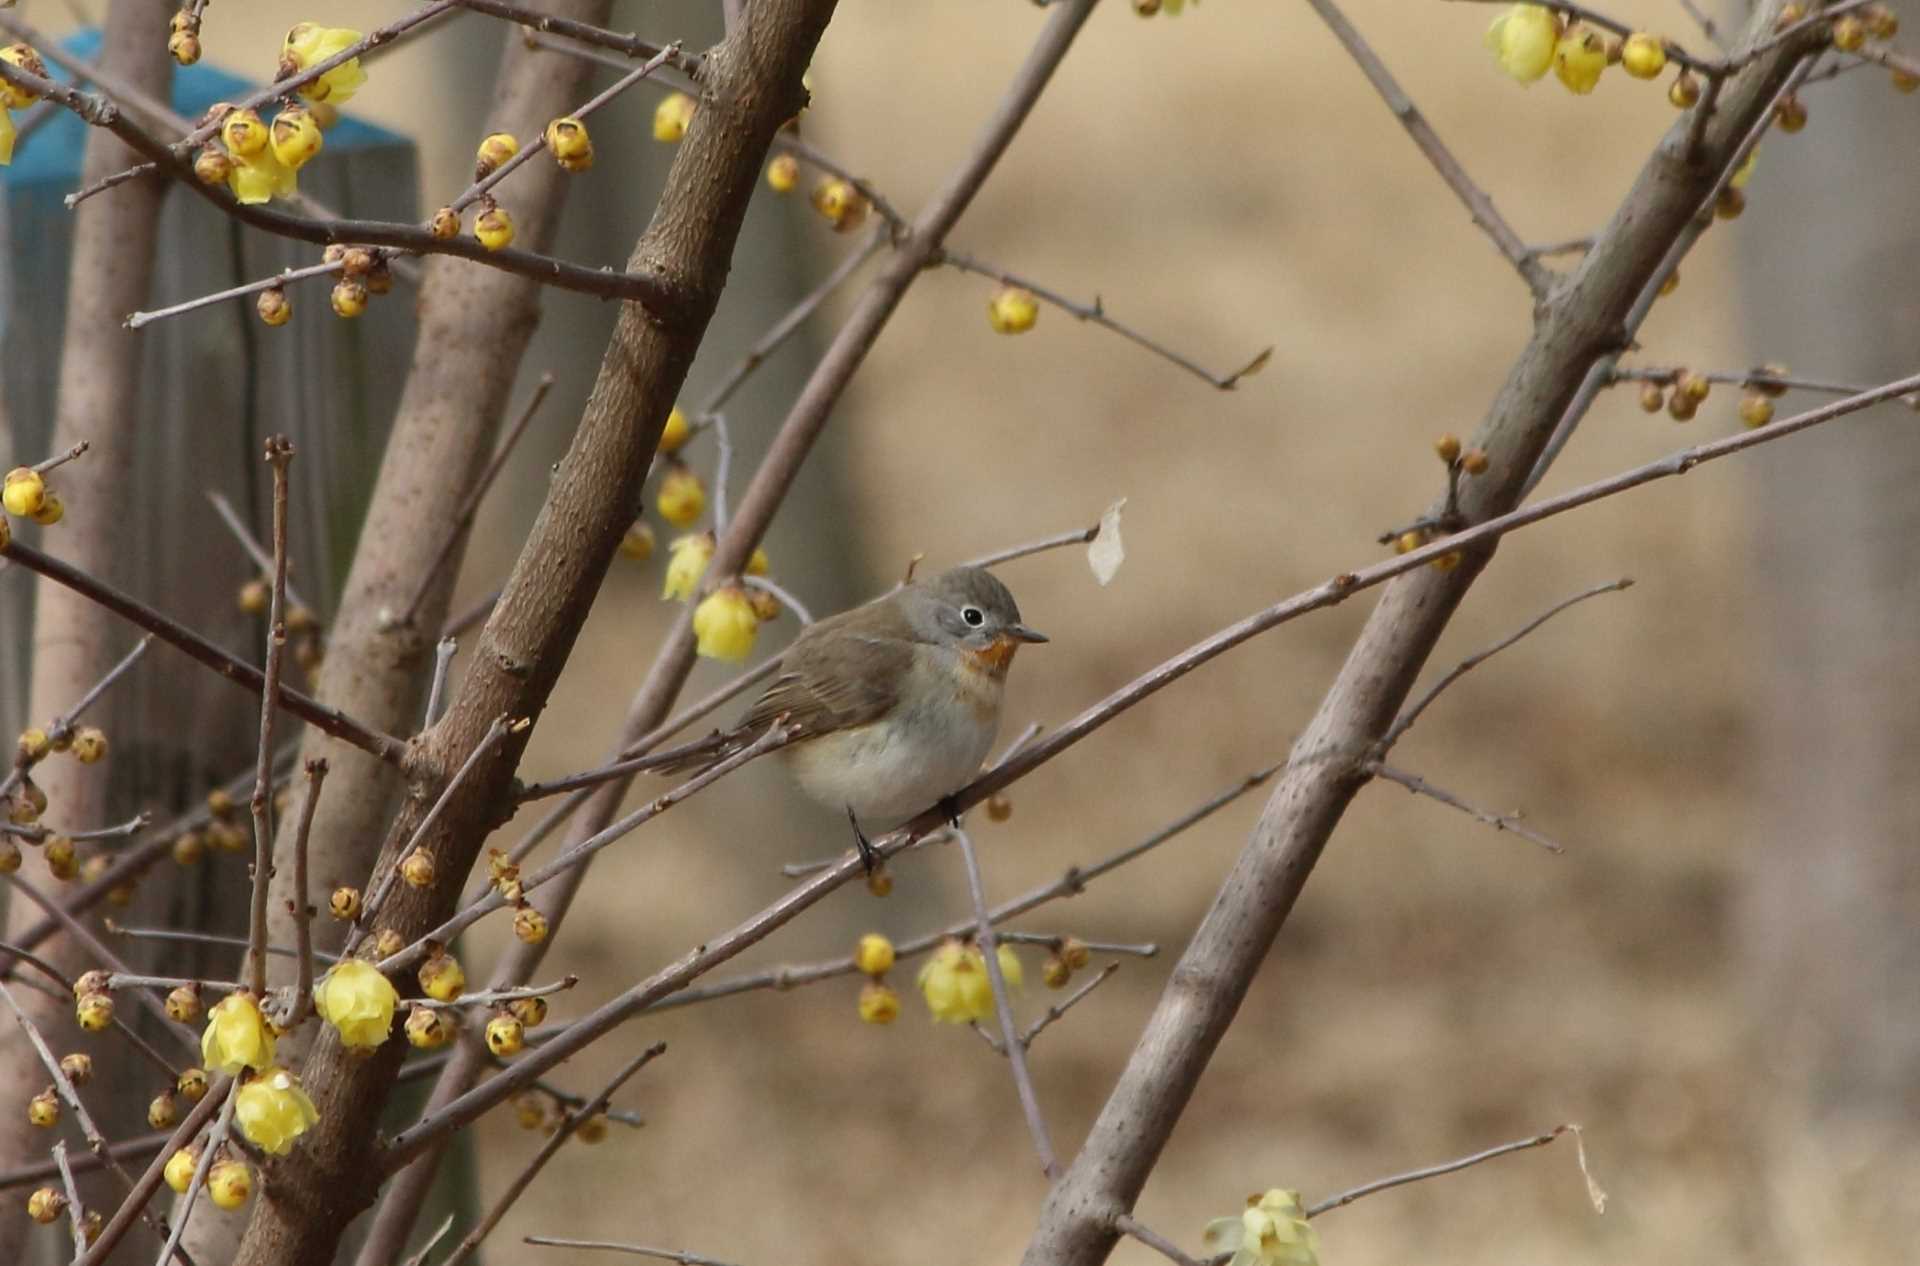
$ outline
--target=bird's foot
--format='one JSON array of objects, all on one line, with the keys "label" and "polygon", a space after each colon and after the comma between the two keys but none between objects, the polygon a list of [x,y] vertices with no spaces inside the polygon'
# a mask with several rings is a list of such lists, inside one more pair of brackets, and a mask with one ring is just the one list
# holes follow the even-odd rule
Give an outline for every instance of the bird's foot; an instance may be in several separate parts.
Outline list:
[{"label": "bird's foot", "polygon": [[938,810],[952,828],[957,829],[962,825],[960,819],[962,810],[955,795],[949,794],[941,798],[937,804]]},{"label": "bird's foot", "polygon": [[869,877],[873,875],[879,863],[878,855],[870,841],[861,828],[850,804],[847,808],[847,815],[854,834],[858,853],[866,873]]}]

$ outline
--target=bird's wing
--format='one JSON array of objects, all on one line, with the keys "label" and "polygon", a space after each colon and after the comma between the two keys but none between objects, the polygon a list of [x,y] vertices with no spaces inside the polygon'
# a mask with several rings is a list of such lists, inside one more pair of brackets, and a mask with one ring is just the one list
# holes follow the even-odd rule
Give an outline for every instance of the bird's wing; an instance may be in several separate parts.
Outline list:
[{"label": "bird's wing", "polygon": [[787,657],[785,670],[770,684],[735,731],[757,735],[784,713],[796,740],[868,724],[894,709],[901,680],[911,671],[915,644],[894,638],[843,633],[831,639],[804,638],[797,642]]}]

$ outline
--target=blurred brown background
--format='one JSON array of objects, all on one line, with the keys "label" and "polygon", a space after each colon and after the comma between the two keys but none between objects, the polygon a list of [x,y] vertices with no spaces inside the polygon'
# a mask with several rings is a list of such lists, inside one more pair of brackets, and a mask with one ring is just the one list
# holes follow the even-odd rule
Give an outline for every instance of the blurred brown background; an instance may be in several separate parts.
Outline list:
[{"label": "blurred brown background", "polygon": [[[1790,884],[1772,919],[1831,916],[1865,931],[1824,960],[1850,982],[1853,1013],[1825,1017],[1784,1072],[1774,1058],[1825,990],[1820,973],[1756,963],[1788,929],[1742,915],[1785,855],[1839,870],[1864,839],[1834,815],[1782,842],[1772,827],[1807,799],[1806,702],[1783,714],[1777,696],[1853,607],[1907,581],[1896,563],[1811,598],[1791,582],[1854,548],[1809,536],[1857,495],[1848,463],[1887,472],[1906,418],[1888,410],[1529,529],[1508,542],[1455,623],[1436,672],[1586,585],[1631,575],[1635,588],[1580,607],[1457,685],[1402,746],[1398,763],[1567,842],[1559,858],[1384,785],[1357,799],[1140,1204],[1142,1219],[1196,1249],[1201,1225],[1271,1184],[1320,1194],[1577,1120],[1612,1203],[1596,1217],[1566,1144],[1372,1199],[1320,1222],[1326,1262],[1906,1261],[1917,1229],[1912,974],[1913,863],[1857,885]],[[934,565],[1086,522],[1125,495],[1127,565],[1101,590],[1076,550],[1007,566],[1027,618],[1055,640],[1020,657],[1007,727],[1057,721],[1232,618],[1378,555],[1375,534],[1423,509],[1441,484],[1432,438],[1471,430],[1529,331],[1527,295],[1305,6],[1211,0],[1170,21],[1105,4],[952,244],[1085,298],[1222,371],[1275,343],[1267,372],[1227,395],[1055,310],[1019,340],[989,332],[981,279],[927,275],[872,353],[796,503],[769,538],[778,577],[825,612],[882,587],[918,552]],[[1004,1067],[973,1035],[930,1025],[914,997],[891,1029],[861,1026],[845,979],[791,994],[755,994],[633,1025],[564,1074],[583,1090],[656,1037],[674,1049],[623,1094],[649,1126],[564,1153],[495,1236],[494,1261],[565,1260],[516,1243],[528,1231],[673,1245],[738,1262],[1010,1261],[1021,1249],[1043,1190]],[[1893,170],[1877,197],[1911,201],[1912,103],[1863,73],[1810,92],[1812,127],[1764,146],[1745,219],[1712,229],[1644,330],[1645,362],[1731,369],[1771,359],[1829,379],[1879,371],[1848,358],[1872,343],[1912,371],[1911,248],[1834,226],[1868,172]],[[1288,750],[1370,605],[1367,596],[1259,639],[1146,703],[1016,788],[1012,821],[975,824],[994,897],[1008,896],[1128,842]],[[1484,6],[1355,0],[1349,13],[1523,236],[1554,241],[1600,225],[1673,115],[1661,89],[1611,72],[1591,98],[1505,80],[1480,46]],[[548,964],[585,980],[554,1012],[574,1016],[781,893],[779,862],[841,847],[840,826],[756,769],[606,855]],[[805,134],[913,211],[952,169],[1042,21],[1030,5],[846,2],[822,45]],[[1160,944],[1035,1044],[1035,1076],[1059,1146],[1071,1154],[1259,805],[1258,792],[1147,859],[1019,926]],[[668,618],[655,564],[619,563],[533,748],[530,778],[595,763]],[[421,138],[426,208],[462,187],[496,25],[470,16],[377,64],[355,110]],[[462,594],[480,595],[505,571],[592,375],[611,310],[557,293],[527,371],[558,370],[556,398],[484,513]],[[792,294],[847,249],[804,204],[763,194],[690,398],[697,398]],[[747,960],[761,964],[843,953],[863,930],[910,936],[964,911],[957,856],[933,850],[902,864],[888,901],[848,891]],[[1565,489],[1736,426],[1737,391],[1720,387],[1690,428],[1642,414],[1626,391],[1601,401],[1545,486]],[[575,248],[591,261],[621,259],[657,186],[659,155],[639,141],[604,160],[568,209]],[[1865,618],[1880,666],[1814,691],[1848,734],[1850,710],[1909,711],[1910,624]],[[212,6],[208,58],[262,76],[298,5]],[[829,328],[823,321],[729,415],[745,447],[764,441]],[[1911,845],[1910,746],[1881,747],[1880,836]],[[625,4],[615,23],[658,37],[712,35],[717,6]],[[499,1113],[478,1134],[483,1188],[495,1192],[539,1143]],[[1817,1075],[1834,1042],[1872,1045],[1881,1081]],[[1645,2],[1608,10],[1705,48],[1677,4]],[[338,2],[325,20],[374,27],[403,6]],[[650,90],[617,107],[644,133]],[[1900,539],[1886,516],[1860,515],[1863,531]],[[1780,566],[1782,524],[1807,567]],[[1117,1262],[1160,1260],[1123,1242]]]}]

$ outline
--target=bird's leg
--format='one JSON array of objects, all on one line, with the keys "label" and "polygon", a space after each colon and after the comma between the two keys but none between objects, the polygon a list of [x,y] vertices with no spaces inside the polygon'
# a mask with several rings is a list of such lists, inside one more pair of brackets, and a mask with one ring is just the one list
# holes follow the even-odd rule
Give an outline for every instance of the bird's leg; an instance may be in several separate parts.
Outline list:
[{"label": "bird's leg", "polygon": [[866,872],[870,876],[874,873],[878,864],[878,856],[871,843],[862,830],[852,807],[847,805],[847,815],[853,830],[859,855]]},{"label": "bird's leg", "polygon": [[962,811],[956,795],[948,794],[940,799],[937,803],[937,807],[950,826],[957,829],[962,825],[960,819]]}]

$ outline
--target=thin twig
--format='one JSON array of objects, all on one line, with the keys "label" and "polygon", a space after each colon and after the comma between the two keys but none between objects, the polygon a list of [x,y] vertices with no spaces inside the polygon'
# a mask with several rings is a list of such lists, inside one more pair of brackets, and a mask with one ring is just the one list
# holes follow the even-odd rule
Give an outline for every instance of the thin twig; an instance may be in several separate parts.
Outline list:
[{"label": "thin twig", "polygon": [[735,1266],[734,1263],[685,1251],[653,1247],[630,1243],[536,1235],[527,1235],[522,1242],[533,1245],[609,1251],[656,1258],[677,1262],[682,1266]]},{"label": "thin twig", "polygon": [[[130,651],[96,682],[70,707],[50,721],[45,731],[49,740],[58,741],[70,736],[76,723],[94,703],[139,661],[152,643],[153,637],[150,633],[139,639]],[[16,758],[16,764],[0,782],[0,796],[17,786],[25,771]]]},{"label": "thin twig", "polygon": [[713,431],[717,451],[714,479],[713,532],[718,533],[724,530],[728,515],[728,492],[734,449],[725,415],[717,410],[706,414],[704,421]]},{"label": "thin twig", "polygon": [[1135,1239],[1181,1266],[1208,1266],[1205,1262],[1187,1254],[1170,1240],[1149,1228],[1129,1214],[1121,1213],[1114,1218],[1113,1225],[1115,1229]]},{"label": "thin twig", "polygon": [[297,975],[291,1014],[287,1021],[288,1027],[297,1027],[305,1018],[312,1005],[314,958],[311,931],[312,910],[309,873],[309,841],[317,804],[330,765],[324,758],[308,760],[305,765],[306,789],[294,837],[294,883],[293,912],[296,934]]},{"label": "thin twig", "polygon": [[[262,672],[209,641],[205,637],[125,593],[84,572],[15,540],[0,548],[0,555],[73,591],[158,636],[162,640],[245,689],[259,694],[265,686]],[[292,688],[282,686],[278,693],[280,707],[321,731],[395,766],[403,764],[408,750],[405,741],[378,732]]]},{"label": "thin twig", "polygon": [[760,590],[773,596],[783,607],[792,612],[802,626],[809,625],[814,622],[810,609],[794,595],[769,577],[748,574],[741,577],[742,584],[749,588]]},{"label": "thin twig", "polygon": [[974,939],[982,955],[990,981],[1004,1050],[1043,1173],[1050,1182],[1057,1176],[1058,1164],[1026,1062],[1026,1052],[1013,1018],[1008,987],[997,956],[994,930],[979,863],[969,834],[957,826],[951,830],[960,847],[975,913]]},{"label": "thin twig", "polygon": [[1591,598],[1605,594],[1624,591],[1635,583],[1629,576],[1594,586],[1557,603],[1502,640],[1460,661],[1412,705],[1404,710],[1382,738],[1378,749],[1384,756],[1441,694],[1467,672],[1526,637],[1567,609]]},{"label": "thin twig", "polygon": [[76,1180],[68,1163],[66,1140],[56,1141],[51,1150],[52,1157],[60,1173],[68,1202],[68,1211],[75,1257],[83,1254],[86,1247],[85,1214]]},{"label": "thin twig", "polygon": [[137,330],[158,321],[182,315],[232,299],[242,298],[271,289],[281,289],[303,280],[340,273],[345,268],[345,260],[337,260],[301,267],[285,267],[278,273],[198,296],[156,309],[135,311],[124,318],[123,325],[130,330]]},{"label": "thin twig", "polygon": [[1078,939],[1055,934],[1004,931],[997,934],[997,939],[1010,943],[1043,946],[1058,952],[1071,939],[1078,941],[1079,946],[1093,953],[1109,953],[1135,957],[1156,957],[1160,947],[1155,943],[1127,943]]},{"label": "thin twig", "polygon": [[499,742],[511,732],[526,727],[527,720],[516,721],[504,715],[496,718],[443,789],[417,827],[405,846],[394,853],[381,880],[363,904],[362,913],[343,953],[350,955],[371,928],[401,870],[403,862],[420,843],[468,777]]},{"label": "thin twig", "polygon": [[413,1004],[430,1009],[448,1009],[491,1008],[512,1001],[552,995],[570,990],[580,982],[577,976],[569,975],[551,984],[536,986],[518,986],[472,993],[464,993],[450,1000],[423,998],[413,1000]]},{"label": "thin twig", "polygon": [[567,1112],[557,1128],[511,1182],[476,1225],[440,1265],[457,1266],[469,1258],[557,1152],[583,1124],[605,1110],[620,1087],[642,1068],[666,1050],[665,1042],[657,1042],[628,1062],[588,1104]]},{"label": "thin twig", "polygon": [[[551,370],[542,373],[520,414],[496,447],[488,463],[448,527],[441,544],[396,623],[403,626],[412,624],[426,595],[472,524],[482,501],[554,385],[555,378]],[[429,708],[428,716],[430,722],[435,710]]]},{"label": "thin twig", "polygon": [[938,255],[938,261],[961,271],[989,277],[1009,286],[1016,286],[1081,320],[1107,329],[1221,390],[1231,390],[1244,378],[1257,372],[1266,365],[1274,349],[1272,345],[1259,352],[1241,368],[1225,374],[1217,374],[1135,329],[1108,316],[1099,296],[1090,304],[1080,303],[1031,280],[959,251],[945,248]]},{"label": "thin twig", "polygon": [[1684,374],[1692,373],[1711,383],[1736,385],[1748,388],[1792,389],[1839,395],[1852,395],[1868,389],[1862,385],[1767,372],[1762,368],[1744,371],[1691,370],[1685,367],[1625,367],[1616,365],[1609,371],[1613,382],[1650,382],[1663,386],[1671,386]]},{"label": "thin twig", "polygon": [[43,475],[84,455],[91,447],[90,441],[82,440],[64,452],[50,457],[30,467],[36,472]]},{"label": "thin twig", "polygon": [[1337,38],[1423,154],[1467,210],[1471,218],[1518,273],[1536,300],[1544,298],[1554,282],[1554,274],[1543,266],[1493,204],[1490,196],[1471,179],[1464,167],[1443,142],[1362,35],[1332,0],[1308,0],[1309,4]]},{"label": "thin twig", "polygon": [[818,307],[885,244],[884,231],[876,227],[857,248],[847,254],[824,280],[797,303],[763,334],[733,366],[695,412],[705,417],[721,409],[761,364],[803,325]]},{"label": "thin twig", "polygon": [[[588,860],[592,855],[756,758],[785,745],[792,732],[778,721],[747,747],[718,762],[587,839],[572,846],[521,880],[522,894],[530,893],[561,873]],[[381,971],[391,973],[411,966],[424,956],[428,942],[445,943],[485,915],[508,904],[498,890],[489,888],[477,899],[436,928],[379,964]]]},{"label": "thin twig", "polygon": [[1105,964],[1096,975],[1060,1002],[1049,1006],[1045,1014],[1033,1023],[1019,1035],[1018,1044],[1023,1048],[1028,1048],[1041,1032],[1058,1020],[1069,1010],[1089,995],[1119,969],[1120,964],[1116,961]]},{"label": "thin twig", "polygon": [[1098,538],[1100,526],[1097,522],[1090,527],[1066,531],[1032,541],[998,550],[967,561],[964,566],[985,568],[1074,544],[1089,543]]},{"label": "thin twig", "polygon": [[1715,21],[1693,0],[1678,0],[1681,7],[1700,28],[1710,41],[1720,48],[1723,54],[1727,51],[1727,44]]},{"label": "thin twig", "polygon": [[458,650],[458,639],[451,636],[444,636],[436,644],[434,669],[427,704],[423,718],[423,730],[431,727],[439,717],[445,689],[452,661]]},{"label": "thin twig", "polygon": [[[1056,899],[1077,895],[1092,881],[1162,845],[1269,780],[1279,767],[1274,766],[1245,778],[1141,840],[1087,866],[1070,866],[1061,876],[991,910],[993,922],[998,925]],[[839,958],[803,964],[791,964],[749,973],[673,994],[648,1009],[665,1010],[763,989],[785,990],[858,971],[854,955]],[[903,960],[931,950],[951,937],[964,935],[974,925],[969,919],[896,945],[896,957]],[[801,877],[789,868],[782,869],[790,877]],[[809,865],[808,874],[823,867]]]},{"label": "thin twig", "polygon": [[1423,795],[1456,809],[1499,831],[1511,832],[1556,854],[1564,852],[1564,845],[1525,826],[1517,815],[1499,814],[1480,809],[1415,775],[1374,760],[1366,766],[1366,772],[1399,784],[1414,794]]},{"label": "thin twig", "polygon": [[[177,1218],[160,1259],[162,1265],[173,1255],[191,1219],[192,1210],[217,1154],[229,1135],[238,1099],[238,1094],[228,1094],[219,1109],[219,1115],[208,1135],[198,1158],[188,1186],[181,1198],[177,1211]],[[73,1266],[89,1266],[84,1256]],[[213,1097],[209,1091],[208,1100]]]},{"label": "thin twig", "polygon": [[[218,491],[208,490],[205,495],[229,531],[253,561],[261,575],[271,577],[275,571],[275,563],[271,552],[256,539],[228,498]],[[289,577],[286,587],[287,597],[296,605],[314,609],[303,598]]]},{"label": "thin twig", "polygon": [[[115,935],[137,940],[156,940],[246,948],[249,941],[244,937],[179,929],[133,927],[123,926],[108,920],[106,924],[107,931]],[[300,952],[295,948],[270,944],[265,947],[267,954],[293,958]],[[338,961],[342,956],[315,949],[312,953],[315,958],[329,963]]]},{"label": "thin twig", "polygon": [[[91,930],[43,893],[37,886],[16,873],[8,877],[7,882],[59,922],[67,933],[89,954],[111,971],[131,974],[126,963],[97,937]],[[198,1035],[170,1018],[159,1000],[144,992],[137,992],[132,996],[164,1027],[190,1045],[197,1043]]]},{"label": "thin twig", "polygon": [[[163,1181],[165,1166],[175,1151],[187,1146],[205,1124],[230,1103],[234,1083],[232,1077],[221,1075],[155,1153],[151,1161],[85,1253],[76,1259],[72,1266],[102,1266],[137,1217],[143,1217],[148,1203]],[[182,1210],[166,1253],[174,1256],[179,1232],[186,1226],[186,1213]],[[201,1158],[204,1162],[211,1154],[211,1148]]]},{"label": "thin twig", "polygon": [[273,737],[278,711],[281,666],[287,637],[285,618],[289,485],[288,468],[295,450],[286,436],[272,436],[265,443],[265,458],[272,471],[273,503],[271,590],[255,781],[250,807],[255,839],[255,856],[249,929],[249,947],[242,972],[256,997],[267,996],[267,956],[265,952],[269,914],[269,891],[273,867],[272,798]]},{"label": "thin twig", "polygon": [[1310,1219],[1380,1191],[1456,1172],[1508,1154],[1550,1144],[1573,1128],[1567,1125],[1560,1125],[1543,1134],[1493,1147],[1462,1158],[1372,1181],[1341,1192],[1315,1203],[1304,1210],[1304,1217]]},{"label": "thin twig", "polygon": [[[492,0],[457,0],[461,7],[507,20],[532,31],[557,35],[613,50],[628,57],[651,58],[669,49],[642,39],[635,35],[618,33],[583,22],[549,15],[533,8]],[[669,62],[678,71],[696,80],[701,78],[704,59],[697,55],[676,51]]]}]

